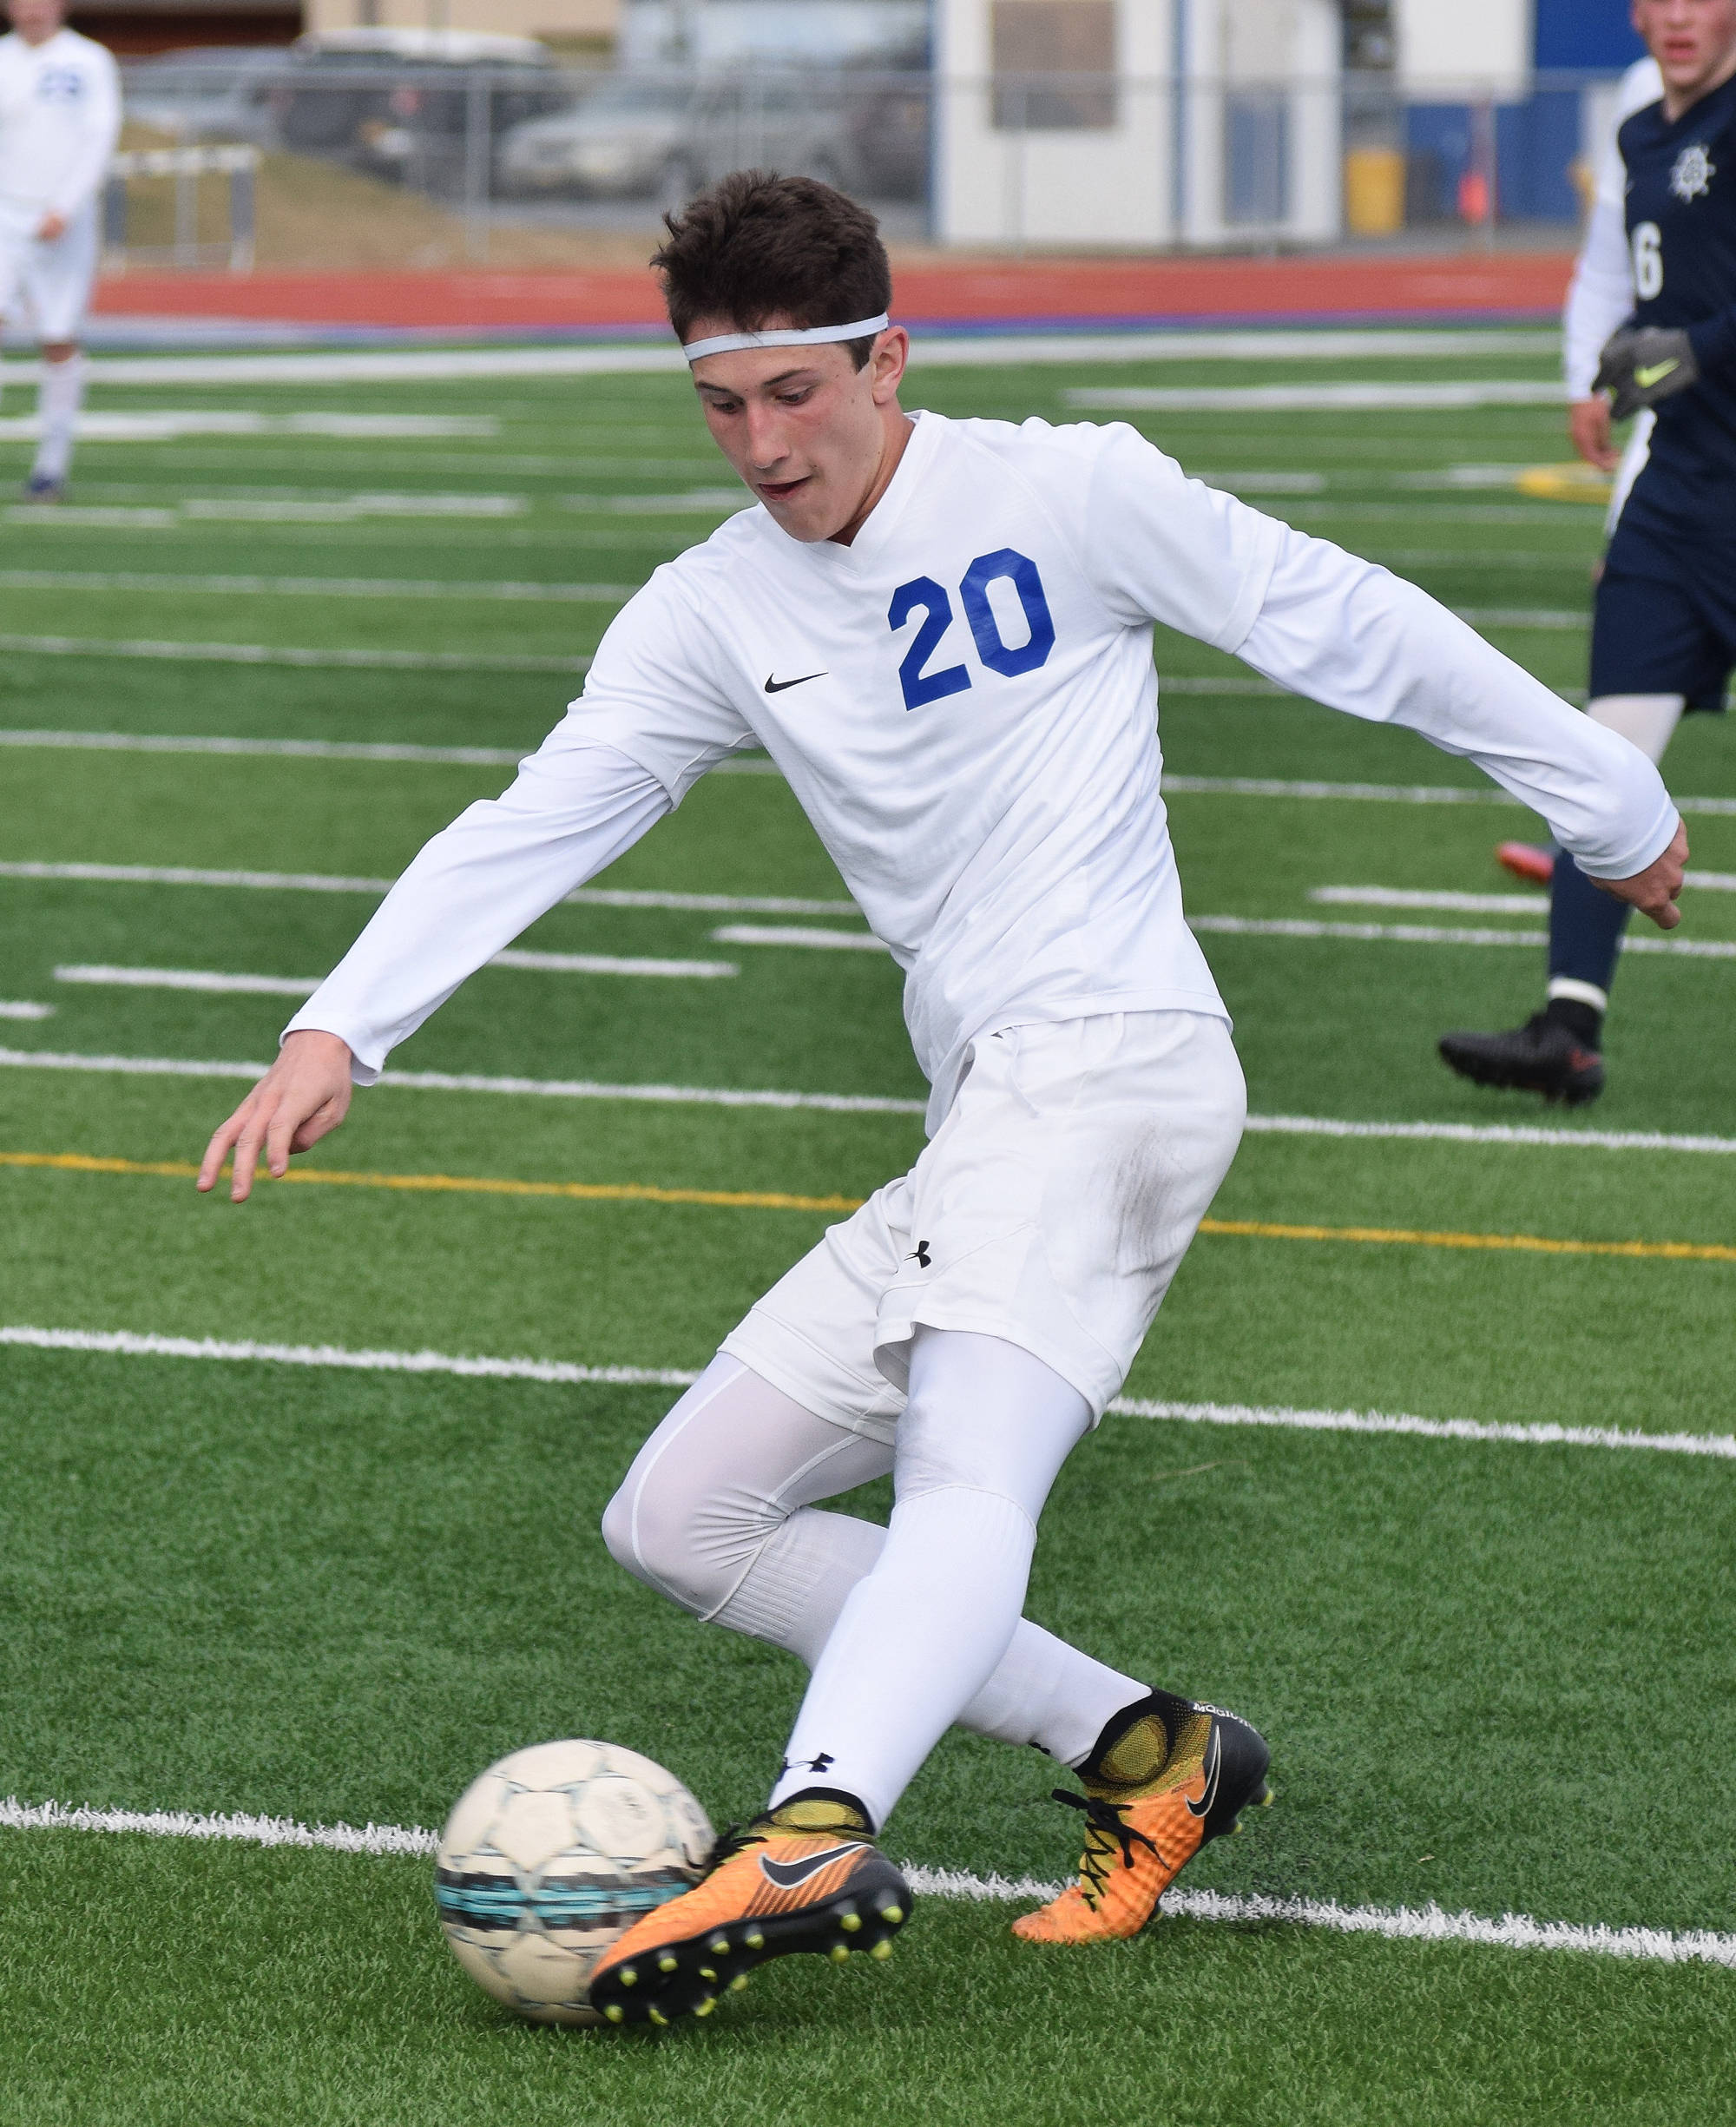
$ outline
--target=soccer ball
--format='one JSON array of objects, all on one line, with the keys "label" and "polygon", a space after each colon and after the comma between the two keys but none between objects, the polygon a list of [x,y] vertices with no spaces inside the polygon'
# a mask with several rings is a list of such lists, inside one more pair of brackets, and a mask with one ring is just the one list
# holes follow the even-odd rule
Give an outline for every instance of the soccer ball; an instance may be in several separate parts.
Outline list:
[{"label": "soccer ball", "polygon": [[603,1951],[641,1916],[694,1887],[713,1836],[700,1804],[672,1774],[632,1750],[594,1740],[550,1742],[517,1751],[487,1768],[460,1797],[444,1830],[436,1863],[435,1893],[443,1930],[461,1966],[490,1995],[537,2023],[585,2025],[601,2021],[587,2000],[590,1972]]}]

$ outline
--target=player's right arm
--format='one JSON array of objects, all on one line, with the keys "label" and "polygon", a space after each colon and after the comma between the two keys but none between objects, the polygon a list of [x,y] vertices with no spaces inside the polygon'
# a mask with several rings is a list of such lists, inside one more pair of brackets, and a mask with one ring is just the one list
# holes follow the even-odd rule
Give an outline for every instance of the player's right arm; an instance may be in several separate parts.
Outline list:
[{"label": "player's right arm", "polygon": [[565,895],[615,860],[673,807],[707,769],[753,737],[712,684],[707,635],[683,602],[655,580],[618,615],[598,651],[584,695],[500,798],[475,804],[420,851],[339,966],[290,1022],[276,1063],[209,1141],[196,1186],[208,1192],[233,1153],[232,1200],[247,1200],[260,1159],[280,1178],[292,1154],[306,1149],[345,1120],[353,1083],[373,1083],[390,1054],[473,973]]}]

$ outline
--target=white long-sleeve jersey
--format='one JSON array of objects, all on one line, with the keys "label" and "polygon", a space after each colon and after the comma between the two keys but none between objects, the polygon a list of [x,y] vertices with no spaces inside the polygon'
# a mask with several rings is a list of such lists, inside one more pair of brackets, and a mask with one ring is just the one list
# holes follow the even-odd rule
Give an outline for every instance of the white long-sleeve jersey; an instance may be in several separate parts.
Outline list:
[{"label": "white long-sleeve jersey", "polygon": [[94,197],[115,146],[121,126],[121,93],[116,64],[106,47],[64,28],[35,47],[15,32],[0,37],[0,216],[18,233],[32,234],[44,215],[54,212],[69,221]]},{"label": "white long-sleeve jersey", "polygon": [[421,851],[340,965],[290,1024],[341,1035],[361,1081],[471,972],[556,902],[617,856],[732,753],[762,746],[782,771],[874,931],[905,973],[905,1019],[932,1089],[931,1124],[946,1112],[970,1042],[1001,1027],[1112,1012],[1178,1009],[1228,1017],[1187,924],[1160,785],[1153,621],[1182,629],[1292,689],[1355,715],[1414,728],[1535,807],[1593,876],[1631,876],[1668,846],[1677,816],[1654,767],[1627,741],[1577,714],[1417,588],[1197,482],[1129,427],[956,420],[921,414],[891,484],[851,545],[798,543],[755,507],[657,571],[609,626],[582,696],[501,800],[476,804]]},{"label": "white long-sleeve jersey", "polygon": [[1563,360],[1569,400],[1579,401],[1590,398],[1602,347],[1633,311],[1635,299],[1624,217],[1625,175],[1616,137],[1625,119],[1663,97],[1663,81],[1656,62],[1648,57],[1632,65],[1622,78],[1596,164],[1594,202],[1565,302],[1563,315]]}]

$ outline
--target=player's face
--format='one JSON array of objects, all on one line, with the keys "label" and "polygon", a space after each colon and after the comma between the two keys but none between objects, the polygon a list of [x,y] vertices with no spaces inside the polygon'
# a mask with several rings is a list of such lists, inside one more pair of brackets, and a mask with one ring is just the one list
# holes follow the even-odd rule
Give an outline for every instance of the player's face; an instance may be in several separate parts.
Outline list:
[{"label": "player's face", "polygon": [[1659,65],[1667,89],[1675,95],[1699,95],[1715,85],[1736,66],[1736,0],[1632,0],[1632,23]]},{"label": "player's face", "polygon": [[[867,365],[858,372],[842,345],[742,350],[704,357],[694,366],[694,379],[712,435],[731,464],[786,532],[804,542],[852,538],[890,479],[910,429],[896,398],[909,343],[902,328],[893,327],[879,335]],[[690,330],[694,339],[733,331],[728,319],[700,319]],[[773,319],[764,328],[777,329],[783,321]]]},{"label": "player's face", "polygon": [[56,33],[62,24],[64,11],[62,0],[9,0],[6,11],[11,24],[30,44],[42,43]]}]

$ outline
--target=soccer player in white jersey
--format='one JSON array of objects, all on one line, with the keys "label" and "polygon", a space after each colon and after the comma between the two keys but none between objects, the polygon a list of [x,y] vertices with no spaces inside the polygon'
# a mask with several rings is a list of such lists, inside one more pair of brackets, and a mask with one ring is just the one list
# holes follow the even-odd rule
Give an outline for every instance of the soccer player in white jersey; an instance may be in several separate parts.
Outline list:
[{"label": "soccer player in white jersey", "polygon": [[118,72],[106,48],[64,26],[64,0],[7,0],[12,33],[0,38],[0,317],[23,300],[32,315],[44,363],[38,396],[40,442],[24,492],[30,499],[48,503],[60,498],[69,468],[85,377],[80,337],[99,258],[98,192],[120,131],[121,107]]},{"label": "soccer player in white jersey", "polygon": [[[887,319],[891,276],[871,216],[824,185],[747,172],[725,180],[684,210],[656,260],[708,427],[757,504],[654,575],[609,626],[581,698],[500,800],[474,805],[418,855],[337,971],[291,1024],[277,1064],[209,1143],[199,1186],[233,1152],[233,1198],[333,1129],[391,1049],[522,928],[621,853],[740,748],[766,748],[905,975],[905,1017],[932,1091],[928,1148],[756,1304],[644,1446],[604,1518],[605,1542],[623,1566],[696,1616],[794,1651],[813,1672],[763,1815],[720,1847],[701,1884],[635,1923],[599,1965],[591,1999],[615,2022],[701,2013],[755,1964],[792,1951],[883,1952],[910,1911],[909,1887],[873,1842],[904,1788],[949,1725],[1043,1750],[1079,1775],[1086,1851],[1076,1883],[1015,1926],[1024,1940],[1082,1944],[1136,1933],[1186,1860],[1266,1793],[1266,1746],[1247,1722],[1120,1671],[1021,1617],[1038,1518],[1058,1467],[1115,1394],[1239,1142],[1246,1096],[1223,1004],[1186,922],[1161,792],[1151,628],[1161,618],[1341,710],[1418,729],[1536,806],[1591,872],[1669,927],[1687,842],[1656,769],[1623,739],[1588,722],[1414,587],[1197,483],[1130,428],[907,417],[898,403],[908,336]],[[897,1498],[888,1528],[823,1510],[819,1503],[890,1470]]]}]

